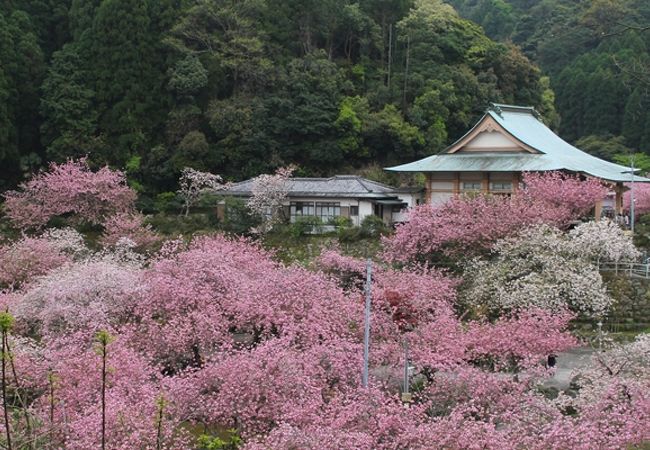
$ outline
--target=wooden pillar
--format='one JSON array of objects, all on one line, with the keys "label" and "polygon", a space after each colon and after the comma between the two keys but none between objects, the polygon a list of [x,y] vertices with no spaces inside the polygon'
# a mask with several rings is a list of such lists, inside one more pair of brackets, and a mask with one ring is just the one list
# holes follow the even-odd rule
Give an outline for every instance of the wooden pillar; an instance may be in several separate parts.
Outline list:
[{"label": "wooden pillar", "polygon": [[595,217],[595,221],[599,221],[601,216],[603,207],[603,203],[602,199],[598,199],[600,200],[596,201],[595,208],[595,214],[594,212]]},{"label": "wooden pillar", "polygon": [[489,172],[483,172],[483,176],[481,186],[481,191],[484,195],[485,194],[489,193],[489,181],[490,177],[489,176]]},{"label": "wooden pillar", "polygon": [[425,173],[425,203],[430,204],[432,203],[432,173],[428,172],[430,173]]},{"label": "wooden pillar", "polygon": [[623,213],[623,196],[624,188],[623,184],[619,182],[619,183],[616,184],[615,189],[615,214],[618,215],[622,215]]},{"label": "wooden pillar", "polygon": [[512,193],[515,194],[517,193],[519,189],[520,179],[520,174],[517,172],[513,172],[512,177]]},{"label": "wooden pillar", "polygon": [[460,192],[460,176],[459,172],[454,172],[453,189],[453,191],[454,195],[458,195]]}]

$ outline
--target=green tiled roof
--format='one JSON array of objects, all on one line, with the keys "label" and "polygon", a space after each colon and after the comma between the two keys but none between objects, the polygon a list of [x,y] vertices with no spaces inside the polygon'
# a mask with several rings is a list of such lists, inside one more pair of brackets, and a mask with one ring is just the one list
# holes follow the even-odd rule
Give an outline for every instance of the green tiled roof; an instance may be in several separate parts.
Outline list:
[{"label": "green tiled roof", "polygon": [[[624,182],[631,181],[630,168],[603,160],[584,152],[564,141],[540,121],[537,113],[533,108],[496,104],[492,104],[486,114],[475,126],[481,123],[486,116],[490,116],[508,133],[521,142],[540,152],[539,154],[527,153],[483,152],[465,153],[441,153],[410,163],[388,168],[385,170],[401,172],[447,172],[490,171],[494,172],[505,171],[543,171],[562,170],[586,174],[609,181]],[[635,181],[650,182],[646,177],[634,176]]]}]

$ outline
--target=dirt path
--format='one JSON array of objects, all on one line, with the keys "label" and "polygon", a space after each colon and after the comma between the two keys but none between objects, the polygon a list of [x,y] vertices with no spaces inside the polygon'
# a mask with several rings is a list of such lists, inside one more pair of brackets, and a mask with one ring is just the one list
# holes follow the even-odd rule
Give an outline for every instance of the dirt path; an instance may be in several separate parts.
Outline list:
[{"label": "dirt path", "polygon": [[589,365],[591,361],[591,357],[594,352],[594,349],[587,347],[577,347],[566,352],[560,353],[557,357],[556,368],[555,375],[544,383],[544,387],[552,387],[561,390],[565,390],[569,387],[572,377],[572,373],[574,369],[585,367]]}]

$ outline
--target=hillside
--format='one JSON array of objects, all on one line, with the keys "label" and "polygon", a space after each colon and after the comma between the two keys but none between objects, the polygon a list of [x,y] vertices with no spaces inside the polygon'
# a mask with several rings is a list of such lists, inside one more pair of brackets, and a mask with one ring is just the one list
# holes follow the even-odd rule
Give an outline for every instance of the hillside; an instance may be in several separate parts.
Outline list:
[{"label": "hillside", "polygon": [[4,188],[15,183],[23,173],[49,162],[88,154],[92,162],[127,169],[132,185],[146,195],[173,189],[180,169],[186,165],[239,179],[295,162],[306,176],[350,171],[369,164],[391,164],[434,153],[464,132],[490,101],[533,104],[552,117],[553,108],[538,69],[514,46],[490,40],[477,25],[460,17],[451,7],[437,0],[325,0],[219,0],[211,1],[145,0],[136,4],[128,0],[21,0],[0,3],[0,140]]},{"label": "hillside", "polygon": [[299,164],[300,175],[328,175],[407,161],[437,152],[465,132],[490,101],[532,105],[567,139],[608,159],[631,150],[649,152],[647,63],[650,33],[634,29],[650,23],[650,6],[639,0],[580,2],[564,0],[452,0],[447,3],[437,0],[213,0],[145,0],[136,4],[127,0],[0,0],[0,162],[3,166],[0,191],[15,185],[23,175],[50,162],[88,154],[92,164],[126,169],[131,183],[145,199],[176,188],[175,181],[184,166],[218,173],[236,181],[291,163]]},{"label": "hillside", "polygon": [[650,54],[650,3],[642,0],[606,0],[588,1],[554,0],[533,1],[527,0],[450,0],[450,4],[457,8],[463,16],[480,24],[491,38],[515,44],[550,77],[552,87],[556,95],[555,105],[561,117],[559,131],[562,136],[601,156],[612,158],[613,154],[631,150],[650,154],[650,132],[645,125],[649,122]]}]

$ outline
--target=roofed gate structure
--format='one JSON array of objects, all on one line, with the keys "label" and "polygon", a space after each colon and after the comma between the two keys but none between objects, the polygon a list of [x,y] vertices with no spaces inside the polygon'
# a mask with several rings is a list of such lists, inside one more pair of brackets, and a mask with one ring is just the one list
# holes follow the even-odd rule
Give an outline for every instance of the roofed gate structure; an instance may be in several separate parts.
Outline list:
[{"label": "roofed gate structure", "polygon": [[[434,204],[443,203],[454,195],[464,192],[478,192],[509,195],[515,193],[519,186],[522,172],[563,171],[601,179],[610,184],[616,193],[615,213],[622,214],[622,195],[625,189],[623,183],[632,181],[631,168],[603,160],[580,150],[561,139],[543,123],[534,108],[499,104],[491,104],[485,114],[471,130],[441,153],[410,163],[388,168],[386,170],[400,172],[422,172],[426,175],[425,202]],[[650,183],[650,179],[634,176],[634,181]],[[600,216],[601,203],[596,208],[596,217]]]}]

